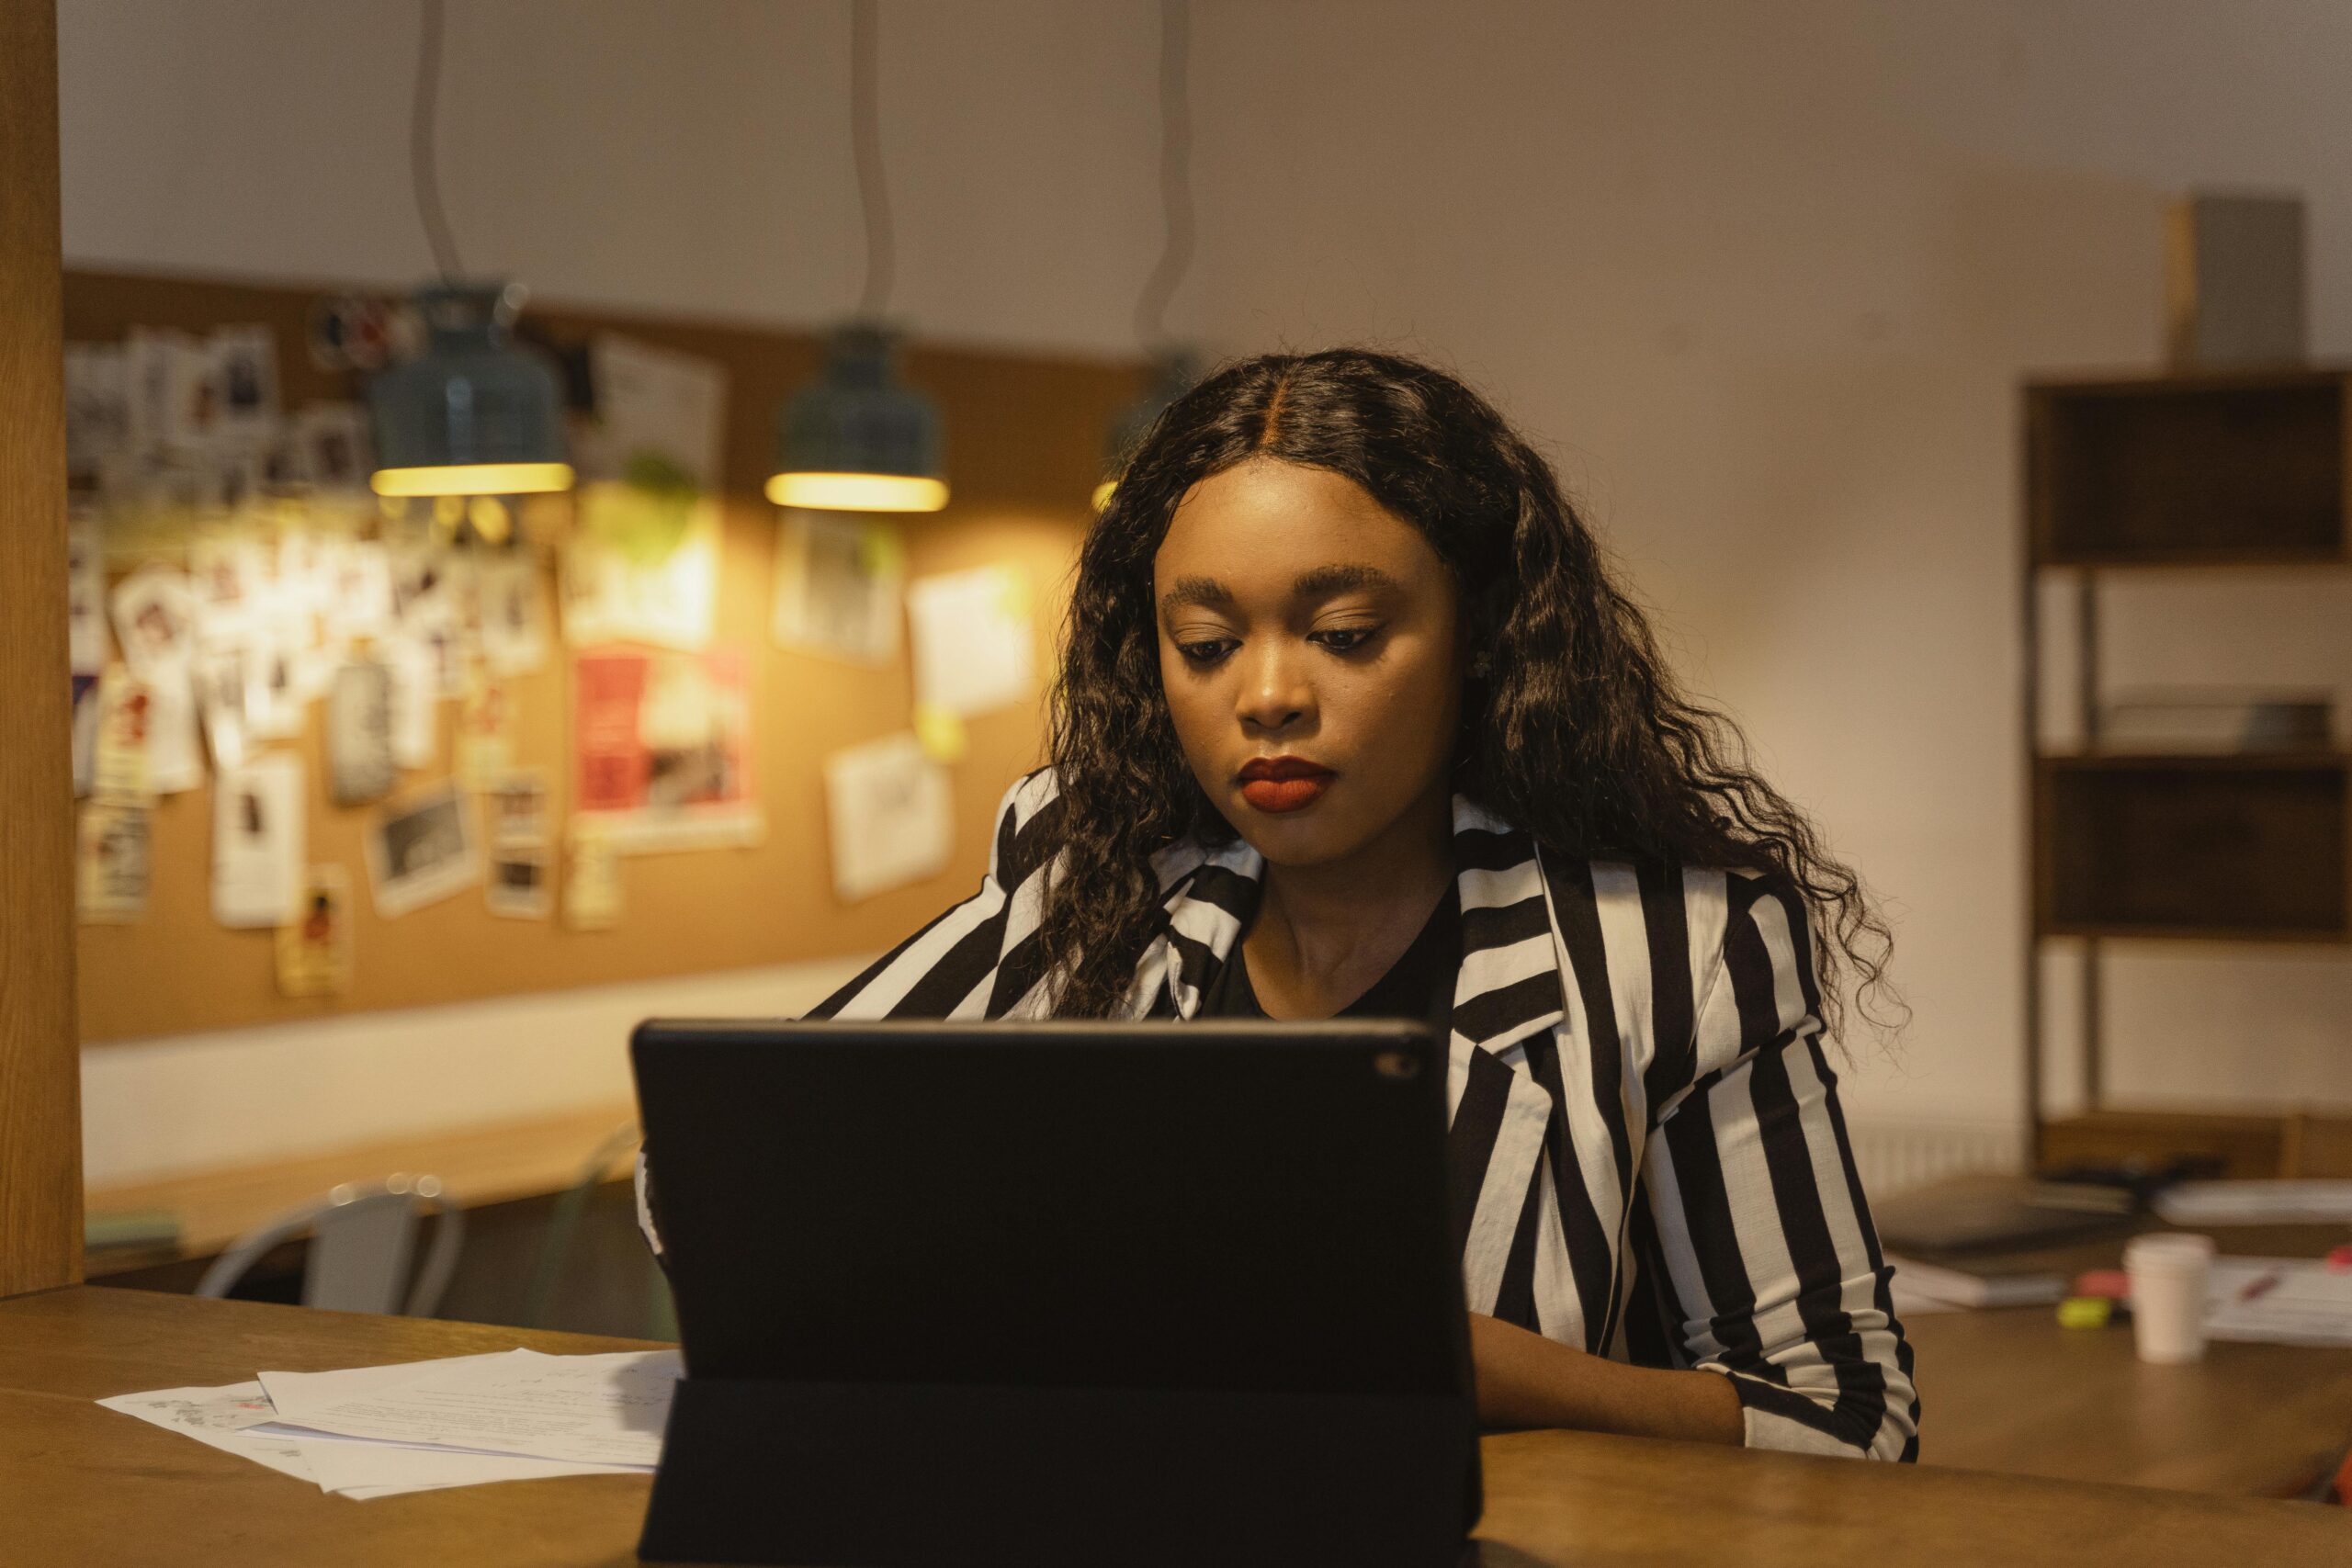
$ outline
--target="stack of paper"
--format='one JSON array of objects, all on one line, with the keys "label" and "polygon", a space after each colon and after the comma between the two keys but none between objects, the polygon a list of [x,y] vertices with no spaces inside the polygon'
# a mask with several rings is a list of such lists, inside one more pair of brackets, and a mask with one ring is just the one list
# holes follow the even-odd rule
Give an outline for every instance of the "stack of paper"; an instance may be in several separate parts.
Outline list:
[{"label": "stack of paper", "polygon": [[116,1396],[97,1403],[317,1484],[327,1493],[361,1498],[499,1481],[589,1473],[642,1473],[654,1468],[680,1360],[675,1350],[557,1357],[520,1348],[508,1352],[321,1373],[262,1372],[258,1381],[213,1388],[182,1388]]},{"label": "stack of paper", "polygon": [[2314,1259],[2223,1257],[2213,1259],[2207,1283],[2206,1329],[2212,1339],[2340,1347],[2352,1346],[2352,1273]]}]

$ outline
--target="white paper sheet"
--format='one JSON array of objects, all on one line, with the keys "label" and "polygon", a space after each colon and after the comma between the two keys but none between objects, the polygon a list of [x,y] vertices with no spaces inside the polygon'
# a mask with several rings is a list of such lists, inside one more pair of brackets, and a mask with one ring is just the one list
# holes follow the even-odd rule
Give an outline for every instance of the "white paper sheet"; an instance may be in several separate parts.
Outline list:
[{"label": "white paper sheet", "polygon": [[914,650],[916,703],[967,716],[1029,700],[1033,684],[1034,641],[1026,587],[1018,571],[1007,567],[989,567],[914,580],[908,591],[909,618]]},{"label": "white paper sheet", "polygon": [[2352,1271],[2334,1269],[2316,1259],[2218,1257],[2211,1262],[2207,1289],[2206,1326],[2209,1337],[2218,1340],[2352,1347]]},{"label": "white paper sheet", "polygon": [[642,1466],[657,1462],[672,1393],[681,1364],[677,1351],[663,1350],[560,1357],[519,1349],[491,1361],[468,1360],[416,1381],[350,1394],[316,1382],[289,1383],[285,1374],[261,1373],[281,1425],[359,1437],[580,1462]]},{"label": "white paper sheet", "polygon": [[[278,1429],[277,1412],[262,1382],[251,1381],[215,1388],[177,1388],[119,1395],[97,1401],[100,1405],[197,1439],[211,1447],[342,1495],[361,1499],[493,1482],[590,1473],[640,1473],[650,1467],[601,1465],[464,1452],[435,1452],[343,1438],[295,1437]],[[467,1362],[503,1360],[501,1353],[316,1374],[285,1374],[353,1393],[391,1388]]]},{"label": "white paper sheet", "polygon": [[243,1430],[273,1420],[273,1407],[260,1382],[248,1382],[211,1388],[185,1387],[123,1394],[96,1401],[103,1407],[126,1414],[306,1482],[313,1479],[300,1442],[284,1438],[269,1439],[242,1436]]},{"label": "white paper sheet", "polygon": [[930,758],[916,736],[909,732],[838,752],[826,759],[825,771],[832,874],[838,897],[853,903],[882,891],[938,874],[945,868],[953,845],[952,788],[946,771]]},{"label": "white paper sheet", "polygon": [[[357,1496],[574,1474],[644,1472],[650,1466],[595,1464],[390,1443],[340,1435],[295,1438],[272,1400],[269,1421],[245,1431],[243,1441],[296,1444],[310,1472],[324,1491]],[[503,1362],[508,1353],[496,1353],[312,1373],[264,1373],[270,1385],[297,1408],[310,1408],[357,1398],[373,1398],[401,1386],[459,1369]]]},{"label": "white paper sheet", "polygon": [[215,919],[232,928],[275,927],[295,918],[300,904],[306,847],[302,763],[296,756],[272,754],[222,773],[215,791],[212,901]]}]

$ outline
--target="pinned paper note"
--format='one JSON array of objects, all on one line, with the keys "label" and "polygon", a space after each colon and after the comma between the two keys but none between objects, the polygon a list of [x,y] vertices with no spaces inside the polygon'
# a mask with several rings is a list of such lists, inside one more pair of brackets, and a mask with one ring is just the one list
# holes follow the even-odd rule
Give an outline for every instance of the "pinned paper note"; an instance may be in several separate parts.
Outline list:
[{"label": "pinned paper note", "polygon": [[119,802],[147,804],[155,795],[150,762],[150,742],[154,722],[154,694],[149,684],[120,666],[107,669],[96,688],[96,716],[93,752],[91,794]]},{"label": "pinned paper note", "polygon": [[200,787],[205,778],[190,666],[185,663],[162,667],[142,683],[147,694],[146,774],[152,792],[160,795],[179,794]]},{"label": "pinned paper note", "polygon": [[914,580],[908,591],[909,617],[914,648],[916,703],[967,716],[1030,700],[1034,677],[1034,637],[1027,588],[1019,572],[1008,567],[995,566]]},{"label": "pinned paper note", "polygon": [[779,514],[772,633],[778,645],[871,665],[886,665],[897,660],[900,642],[903,552],[896,529],[888,523],[787,509]]},{"label": "pinned paper note", "polygon": [[605,482],[583,487],[579,495],[579,524],[562,556],[560,580],[563,638],[574,647],[623,639],[692,651],[710,643],[716,604],[722,530],[718,502],[707,497],[643,491],[634,486]]},{"label": "pinned paper note", "polygon": [[430,767],[436,758],[438,736],[436,680],[432,652],[417,641],[406,636],[395,636],[378,644],[378,654],[390,680],[390,745],[394,760],[401,768],[413,770]]},{"label": "pinned paper note", "polygon": [[617,923],[623,904],[618,852],[608,830],[592,822],[575,822],[569,842],[563,889],[564,924],[575,931],[607,930]]},{"label": "pinned paper note", "polygon": [[503,677],[537,671],[546,660],[547,638],[540,592],[540,578],[536,559],[526,551],[514,551],[488,561],[482,566],[478,581],[481,647],[492,673]]},{"label": "pinned paper note", "polygon": [[152,681],[170,670],[184,672],[193,659],[197,648],[198,599],[183,573],[153,564],[132,573],[115,587],[110,600],[115,629],[126,663],[133,672]]},{"label": "pinned paper note", "polygon": [[398,780],[394,751],[392,677],[386,666],[372,660],[354,660],[336,670],[326,706],[325,739],[331,797],[338,807],[369,804],[390,794]]},{"label": "pinned paper note", "polygon": [[478,662],[459,710],[456,741],[456,771],[462,787],[477,791],[490,788],[510,769],[514,756],[515,701],[512,687]]},{"label": "pinned paper note", "polygon": [[935,875],[945,869],[953,845],[953,807],[951,784],[944,770],[929,757],[916,736],[909,732],[837,752],[826,760],[825,772],[833,884],[839,898],[853,903],[883,891]]},{"label": "pinned paper note", "polygon": [[276,968],[280,994],[291,998],[336,994],[348,989],[351,975],[351,886],[348,873],[339,865],[311,866],[306,874],[295,918],[277,928],[276,946]]},{"label": "pinned paper note", "polygon": [[212,901],[215,919],[232,928],[274,927],[295,918],[300,897],[305,830],[302,763],[298,757],[273,754],[221,773],[215,788]]},{"label": "pinned paper note", "polygon": [[96,675],[104,669],[108,650],[105,580],[104,543],[100,522],[93,515],[76,515],[68,525],[69,646],[71,671],[77,675]]},{"label": "pinned paper note", "polygon": [[146,912],[150,874],[149,808],[142,805],[95,799],[81,807],[77,864],[77,906],[82,921],[109,923],[140,919]]}]

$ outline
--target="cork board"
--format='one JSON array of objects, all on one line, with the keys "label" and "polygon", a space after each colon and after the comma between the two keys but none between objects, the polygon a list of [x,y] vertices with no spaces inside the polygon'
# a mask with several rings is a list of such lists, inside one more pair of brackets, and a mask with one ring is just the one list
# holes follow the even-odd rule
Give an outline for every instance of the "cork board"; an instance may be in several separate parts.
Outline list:
[{"label": "cork board", "polygon": [[[159,800],[152,826],[153,881],[143,922],[79,927],[78,1017],[85,1044],[837,956],[882,950],[977,886],[986,865],[992,810],[1004,787],[1041,756],[1044,700],[971,719],[968,754],[953,765],[956,848],[943,875],[844,907],[831,892],[821,767],[829,752],[906,728],[913,695],[909,661],[870,670],[774,647],[769,634],[775,528],[774,510],[757,496],[769,468],[775,406],[817,372],[821,346],[816,335],[533,306],[527,319],[559,346],[605,330],[720,363],[728,372],[725,542],[713,645],[741,647],[751,656],[763,841],[755,847],[624,856],[622,918],[613,929],[594,932],[490,915],[479,887],[387,921],[370,908],[363,841],[375,808],[339,809],[328,801],[318,704],[293,750],[305,761],[310,863],[345,865],[355,887],[353,985],[339,997],[288,999],[277,994],[272,932],[222,928],[210,911],[211,795],[208,786]],[[1037,669],[1046,671],[1108,423],[1141,389],[1136,366],[916,347],[907,354],[907,376],[941,403],[947,428],[951,506],[902,525],[910,576],[1000,562],[1021,571],[1036,604]],[[74,271],[64,276],[65,340],[117,341],[134,324],[192,330],[257,321],[275,328],[286,405],[357,395],[345,374],[318,370],[303,350],[306,316],[321,291]],[[558,818],[569,810],[569,661],[556,644],[544,668],[516,679],[515,764],[545,769]],[[401,795],[447,779],[457,704],[442,704],[437,765],[401,776]],[[540,585],[550,628],[555,611],[551,573]]]}]

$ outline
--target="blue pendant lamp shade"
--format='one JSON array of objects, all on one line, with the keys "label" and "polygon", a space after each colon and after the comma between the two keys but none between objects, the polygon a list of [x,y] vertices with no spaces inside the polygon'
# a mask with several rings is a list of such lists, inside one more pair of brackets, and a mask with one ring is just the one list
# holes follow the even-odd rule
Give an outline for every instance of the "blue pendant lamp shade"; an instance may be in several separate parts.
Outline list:
[{"label": "blue pendant lamp shade", "polygon": [[1092,503],[1097,512],[1107,504],[1125,468],[1160,414],[1200,381],[1200,360],[1189,351],[1172,348],[1155,356],[1152,382],[1143,397],[1125,410],[1112,426],[1104,446],[1106,477],[1093,491]]},{"label": "blue pendant lamp shade", "polygon": [[860,321],[839,327],[829,340],[827,364],[820,380],[786,401],[778,416],[777,470],[765,486],[768,499],[779,506],[880,512],[931,512],[945,506],[943,421],[931,400],[898,381],[896,335],[876,323]]},{"label": "blue pendant lamp shade", "polygon": [[414,299],[430,334],[424,355],[379,374],[368,388],[378,468],[370,483],[383,496],[505,495],[568,490],[573,481],[564,437],[562,396],[557,372],[546,355],[512,341],[511,329],[525,296],[520,285],[441,285],[420,289]]}]

